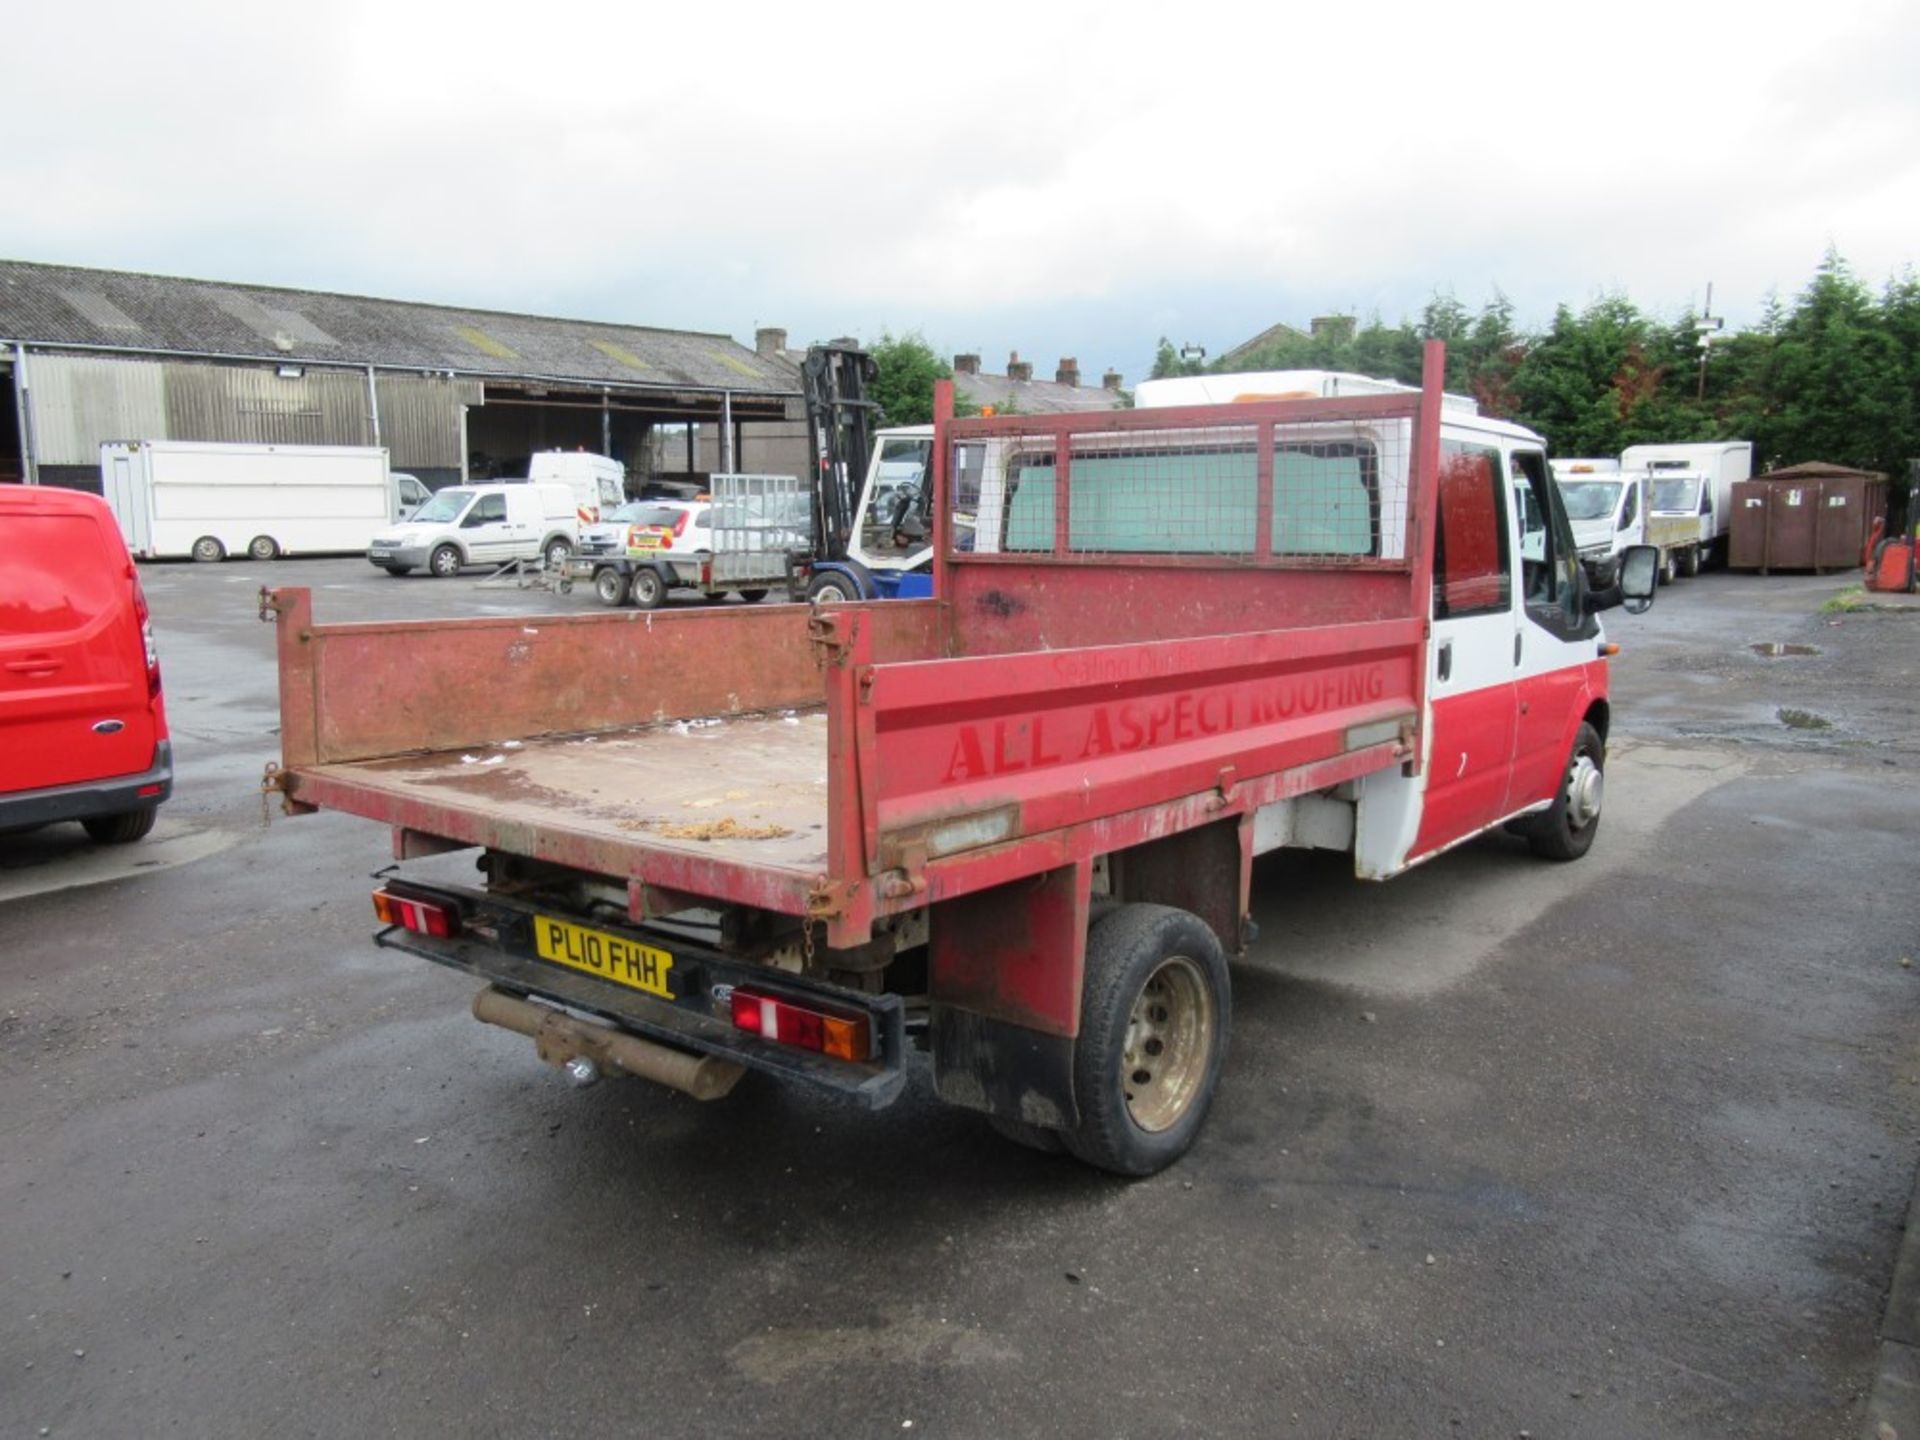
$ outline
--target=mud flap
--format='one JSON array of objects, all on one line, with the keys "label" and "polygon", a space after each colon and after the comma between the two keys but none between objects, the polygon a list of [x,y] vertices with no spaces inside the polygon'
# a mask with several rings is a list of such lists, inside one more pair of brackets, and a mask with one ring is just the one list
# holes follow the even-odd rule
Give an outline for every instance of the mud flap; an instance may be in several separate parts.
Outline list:
[{"label": "mud flap", "polygon": [[1069,1037],[1045,1033],[956,1007],[935,1005],[930,1016],[936,1090],[944,1102],[1055,1129],[1074,1128],[1080,1120],[1073,1092],[1074,1041]]}]

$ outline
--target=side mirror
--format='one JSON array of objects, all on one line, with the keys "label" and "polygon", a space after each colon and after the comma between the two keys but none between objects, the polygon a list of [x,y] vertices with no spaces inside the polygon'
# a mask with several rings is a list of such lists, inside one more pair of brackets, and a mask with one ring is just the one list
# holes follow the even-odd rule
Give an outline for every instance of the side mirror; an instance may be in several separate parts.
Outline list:
[{"label": "side mirror", "polygon": [[1624,608],[1631,614],[1640,614],[1651,608],[1656,590],[1660,557],[1658,547],[1650,545],[1635,545],[1627,548],[1621,555],[1618,582]]}]

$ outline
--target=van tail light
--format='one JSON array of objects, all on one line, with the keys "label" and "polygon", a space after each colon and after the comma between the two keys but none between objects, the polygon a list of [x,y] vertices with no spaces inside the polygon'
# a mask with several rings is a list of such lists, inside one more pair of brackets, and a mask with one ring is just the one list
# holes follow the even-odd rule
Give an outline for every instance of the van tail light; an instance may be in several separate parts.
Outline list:
[{"label": "van tail light", "polygon": [[158,698],[161,688],[161,678],[157,647],[152,626],[150,609],[137,574],[132,577],[132,595],[135,612],[141,631],[148,691],[150,700]]},{"label": "van tail light", "polygon": [[850,1015],[781,997],[747,987],[735,987],[730,1001],[734,1027],[770,1040],[846,1060],[865,1061],[872,1057],[872,1036],[870,1019],[863,1015]]},{"label": "van tail light", "polygon": [[373,907],[377,917],[383,924],[400,927],[415,933],[450,939],[459,934],[461,927],[460,917],[453,907],[435,902],[402,897],[383,889],[372,892]]}]

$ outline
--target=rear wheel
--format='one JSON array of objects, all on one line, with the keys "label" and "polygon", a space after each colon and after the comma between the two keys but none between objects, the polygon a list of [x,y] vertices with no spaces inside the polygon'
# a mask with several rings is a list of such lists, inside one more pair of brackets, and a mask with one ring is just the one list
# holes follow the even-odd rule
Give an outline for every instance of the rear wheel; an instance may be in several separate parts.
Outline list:
[{"label": "rear wheel", "polygon": [[254,537],[248,544],[248,555],[252,560],[264,562],[276,559],[281,553],[278,543],[270,536],[263,535]]},{"label": "rear wheel", "polygon": [[1526,821],[1520,831],[1536,854],[1558,861],[1572,861],[1585,855],[1593,843],[1601,816],[1604,797],[1605,747],[1596,729],[1584,722],[1578,729],[1560,788],[1551,809]]},{"label": "rear wheel", "polygon": [[755,588],[753,589],[744,589],[737,592],[742,600],[749,604],[756,604],[764,600],[770,592],[767,588]]},{"label": "rear wheel", "polygon": [[668,587],[658,571],[651,568],[641,568],[632,575],[630,588],[633,603],[639,608],[649,610],[657,608],[665,601]]},{"label": "rear wheel", "polygon": [[594,593],[603,605],[617,607],[627,603],[631,586],[628,576],[613,566],[603,566],[594,573]]},{"label": "rear wheel", "polygon": [[106,844],[129,843],[140,839],[151,831],[157,819],[157,807],[149,806],[117,814],[86,818],[81,822],[87,834],[96,842]]},{"label": "rear wheel", "polygon": [[429,569],[434,576],[441,578],[450,578],[458,574],[462,564],[460,552],[457,547],[451,544],[446,544],[434,549],[429,558]]},{"label": "rear wheel", "polygon": [[214,563],[223,560],[226,554],[225,547],[217,538],[210,536],[202,536],[193,543],[190,552],[193,561],[204,563]]},{"label": "rear wheel", "polygon": [[844,572],[826,571],[815,575],[807,585],[806,600],[813,604],[857,603],[861,597],[855,584]]},{"label": "rear wheel", "polygon": [[1662,551],[1658,575],[1658,581],[1662,586],[1672,584],[1677,577],[1677,564],[1673,550]]},{"label": "rear wheel", "polygon": [[1683,577],[1688,578],[1694,577],[1699,573],[1701,566],[1701,560],[1699,551],[1697,547],[1689,547],[1679,556],[1678,567],[1679,574]]},{"label": "rear wheel", "polygon": [[1075,1091],[1081,1113],[1080,1126],[1062,1137],[1073,1154],[1089,1164],[1124,1175],[1145,1177],[1184,1155],[1203,1125],[1223,1067],[1230,1027],[1230,987],[1224,956],[1211,928],[1189,912],[1159,905],[1126,903],[1102,918],[1088,934],[1080,1030],[1075,1049]]}]

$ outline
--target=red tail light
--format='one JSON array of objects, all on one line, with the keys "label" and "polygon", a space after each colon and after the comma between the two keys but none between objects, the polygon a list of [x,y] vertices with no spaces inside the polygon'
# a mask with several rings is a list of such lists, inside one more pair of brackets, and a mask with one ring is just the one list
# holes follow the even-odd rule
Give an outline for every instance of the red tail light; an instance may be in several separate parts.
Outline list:
[{"label": "red tail light", "polygon": [[864,1061],[872,1057],[871,1024],[865,1015],[850,1015],[799,1003],[745,987],[734,989],[731,1001],[732,1020],[736,1028],[782,1043],[843,1059]]},{"label": "red tail light", "polygon": [[459,914],[451,907],[433,902],[401,897],[384,890],[377,890],[372,893],[373,907],[377,917],[383,924],[396,925],[416,933],[445,938],[451,938],[459,933],[461,926]]},{"label": "red tail light", "polygon": [[157,647],[152,626],[149,606],[137,574],[132,576],[132,595],[135,612],[141,631],[148,690],[150,700],[158,697],[161,689],[161,678]]}]

